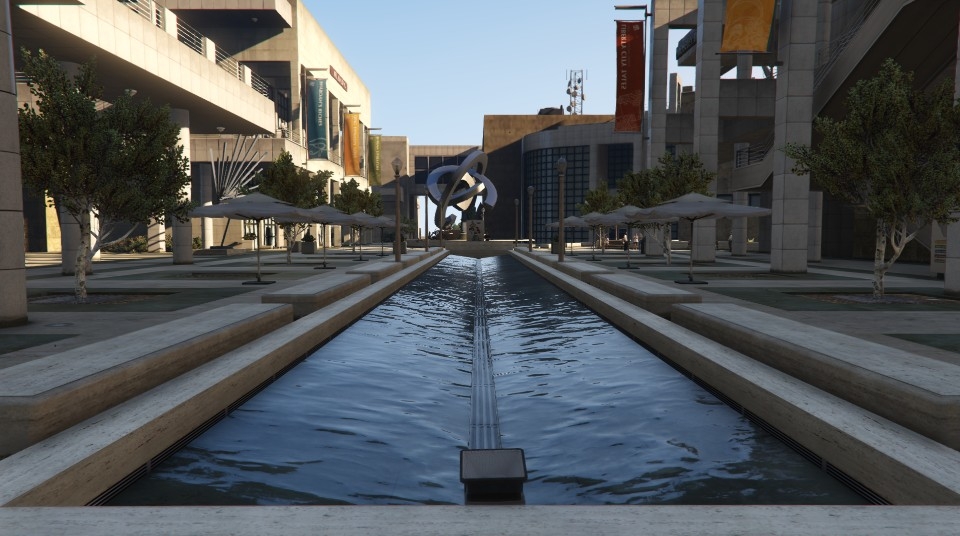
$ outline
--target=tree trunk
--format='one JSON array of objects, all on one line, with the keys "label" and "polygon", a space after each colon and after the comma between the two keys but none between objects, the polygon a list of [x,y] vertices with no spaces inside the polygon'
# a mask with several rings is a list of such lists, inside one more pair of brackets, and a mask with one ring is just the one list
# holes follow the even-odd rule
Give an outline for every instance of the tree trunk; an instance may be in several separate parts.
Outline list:
[{"label": "tree trunk", "polygon": [[884,291],[884,284],[883,279],[888,266],[885,262],[885,252],[888,233],[888,229],[884,221],[878,218],[876,231],[874,269],[873,292],[873,299],[879,299],[883,297]]},{"label": "tree trunk", "polygon": [[671,241],[669,239],[669,234],[668,230],[669,228],[669,224],[658,224],[658,232],[661,233],[663,249],[666,256],[667,264],[670,265],[672,261]]},{"label": "tree trunk", "polygon": [[292,236],[292,231],[291,226],[286,225],[282,226],[286,249],[286,264],[292,264],[292,247],[293,241],[291,240]]},{"label": "tree trunk", "polygon": [[75,272],[75,298],[78,303],[83,303],[87,300],[86,274],[88,263],[88,256],[90,232],[90,217],[89,210],[84,210],[79,219],[80,239],[74,268]]}]

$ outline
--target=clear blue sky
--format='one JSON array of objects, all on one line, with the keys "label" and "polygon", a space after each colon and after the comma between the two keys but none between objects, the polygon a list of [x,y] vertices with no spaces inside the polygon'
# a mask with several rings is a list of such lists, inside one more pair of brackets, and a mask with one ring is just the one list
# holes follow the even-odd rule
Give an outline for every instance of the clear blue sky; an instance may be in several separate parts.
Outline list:
[{"label": "clear blue sky", "polygon": [[484,114],[534,114],[543,107],[567,106],[566,84],[568,70],[586,70],[584,114],[613,114],[615,98],[615,19],[637,20],[644,12],[614,10],[614,4],[644,3],[589,0],[486,0],[478,3],[453,0],[342,0],[335,2],[304,0],[308,8],[371,92],[373,127],[380,127],[382,135],[406,135],[414,145],[481,145]]}]

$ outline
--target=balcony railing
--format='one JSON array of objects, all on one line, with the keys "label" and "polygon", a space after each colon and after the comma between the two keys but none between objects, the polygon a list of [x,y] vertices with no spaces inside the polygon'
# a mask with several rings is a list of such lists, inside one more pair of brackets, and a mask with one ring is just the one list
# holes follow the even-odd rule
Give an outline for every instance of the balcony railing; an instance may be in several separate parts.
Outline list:
[{"label": "balcony railing", "polygon": [[697,31],[695,27],[689,31],[678,43],[676,50],[676,59],[679,60],[683,55],[697,44]]},{"label": "balcony railing", "polygon": [[735,168],[740,168],[762,162],[773,146],[774,142],[774,134],[771,132],[765,139],[758,143],[750,144],[747,148],[736,151],[735,160]]},{"label": "balcony railing", "polygon": [[[213,44],[215,63],[231,75],[239,80],[244,82],[244,73],[242,64],[236,59],[220,50],[213,42],[207,39],[199,32],[182,21],[177,20],[176,36],[179,41],[201,55],[207,56],[206,43]],[[152,0],[117,0],[161,29],[165,28],[165,9]],[[273,87],[262,77],[251,71],[250,76],[250,84],[252,89],[273,101],[275,93]]]},{"label": "balcony railing", "polygon": [[815,88],[820,86],[827,74],[837,61],[844,50],[855,37],[863,25],[866,20],[879,4],[881,0],[866,0],[861,6],[859,11],[849,22],[838,38],[831,40],[829,47],[825,53],[826,57],[815,69],[814,86]]}]

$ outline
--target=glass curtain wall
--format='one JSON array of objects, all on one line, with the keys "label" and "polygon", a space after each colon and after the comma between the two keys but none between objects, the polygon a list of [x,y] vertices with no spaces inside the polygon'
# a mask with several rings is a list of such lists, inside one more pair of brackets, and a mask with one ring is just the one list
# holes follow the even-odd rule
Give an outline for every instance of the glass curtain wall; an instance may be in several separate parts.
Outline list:
[{"label": "glass curtain wall", "polygon": [[[547,229],[547,223],[558,221],[558,177],[556,169],[557,160],[562,156],[567,160],[564,194],[565,216],[580,215],[577,205],[583,202],[585,194],[590,188],[589,180],[590,158],[589,146],[554,147],[530,151],[524,154],[524,183],[522,188],[524,197],[522,207],[524,214],[522,227],[525,235],[529,220],[529,199],[526,198],[528,185],[536,188],[533,197],[533,235],[535,243],[544,246],[548,245],[556,233],[556,229]],[[589,233],[587,229],[567,228],[565,233],[567,242],[589,242]]]}]

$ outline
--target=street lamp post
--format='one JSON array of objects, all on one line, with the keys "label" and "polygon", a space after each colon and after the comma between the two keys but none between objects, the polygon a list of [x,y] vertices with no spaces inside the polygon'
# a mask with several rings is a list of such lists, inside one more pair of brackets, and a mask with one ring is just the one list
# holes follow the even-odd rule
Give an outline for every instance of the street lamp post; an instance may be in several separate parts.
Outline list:
[{"label": "street lamp post", "polygon": [[429,218],[429,197],[425,192],[424,199],[424,239],[425,251],[429,251],[429,228],[428,224]]},{"label": "street lamp post", "polygon": [[535,189],[533,185],[527,187],[528,198],[529,202],[528,227],[528,252],[532,252],[533,244],[533,196]]},{"label": "street lamp post", "polygon": [[515,211],[515,234],[514,247],[516,248],[518,244],[519,236],[519,207],[520,201],[516,198],[514,199]]},{"label": "street lamp post", "polygon": [[558,254],[558,262],[563,262],[565,253],[564,220],[564,182],[567,163],[566,159],[561,156],[556,163],[556,169],[558,173],[558,214],[559,218],[558,227],[558,240],[560,248]]},{"label": "street lamp post", "polygon": [[402,162],[399,157],[395,157],[392,162],[392,167],[394,172],[395,186],[395,238],[394,242],[395,258],[395,262],[401,262],[401,242],[400,231],[401,227],[400,204],[400,194],[401,190],[399,181]]}]

